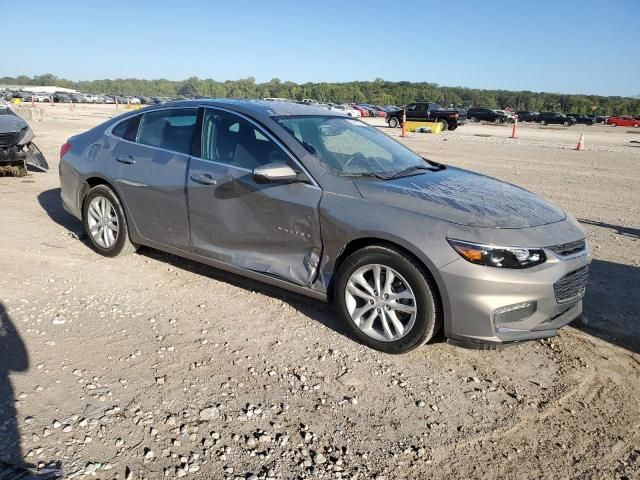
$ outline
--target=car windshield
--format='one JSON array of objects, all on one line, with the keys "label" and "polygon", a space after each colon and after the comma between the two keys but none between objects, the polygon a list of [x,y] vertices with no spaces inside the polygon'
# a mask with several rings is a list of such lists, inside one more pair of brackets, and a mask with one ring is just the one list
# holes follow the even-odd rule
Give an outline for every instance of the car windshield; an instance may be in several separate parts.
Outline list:
[{"label": "car windshield", "polygon": [[343,176],[365,176],[392,177],[402,172],[421,173],[420,169],[429,169],[434,167],[419,156],[377,129],[369,126],[361,121],[348,118],[329,116],[288,116],[275,119],[287,130],[311,153],[318,157],[336,173]]}]

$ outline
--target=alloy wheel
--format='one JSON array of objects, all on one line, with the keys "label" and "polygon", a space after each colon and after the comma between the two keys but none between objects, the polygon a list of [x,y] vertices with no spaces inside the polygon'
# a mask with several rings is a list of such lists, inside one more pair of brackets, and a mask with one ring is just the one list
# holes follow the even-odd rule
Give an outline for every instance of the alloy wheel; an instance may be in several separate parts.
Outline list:
[{"label": "alloy wheel", "polygon": [[378,341],[387,342],[395,341],[407,335],[414,326],[417,313],[417,307],[416,298],[410,285],[405,278],[395,270],[385,265],[377,264],[368,264],[357,269],[350,276],[344,293],[346,306],[351,319],[358,329],[368,336]]},{"label": "alloy wheel", "polygon": [[112,203],[106,198],[102,196],[95,196],[90,203],[87,212],[87,223],[93,240],[101,247],[107,249],[111,248],[115,245],[118,238],[119,228],[118,216]]}]

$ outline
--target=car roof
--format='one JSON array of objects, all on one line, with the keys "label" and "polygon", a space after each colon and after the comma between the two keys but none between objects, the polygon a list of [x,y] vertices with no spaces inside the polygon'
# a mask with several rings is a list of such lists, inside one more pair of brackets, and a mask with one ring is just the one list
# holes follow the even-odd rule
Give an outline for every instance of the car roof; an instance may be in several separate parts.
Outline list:
[{"label": "car roof", "polygon": [[287,116],[308,115],[338,116],[343,118],[344,114],[334,113],[327,109],[308,104],[300,104],[292,102],[279,102],[259,100],[235,99],[210,99],[183,100],[168,102],[154,107],[158,108],[179,107],[194,107],[205,106],[229,108],[231,110],[236,110],[243,113],[249,113],[257,117]]}]

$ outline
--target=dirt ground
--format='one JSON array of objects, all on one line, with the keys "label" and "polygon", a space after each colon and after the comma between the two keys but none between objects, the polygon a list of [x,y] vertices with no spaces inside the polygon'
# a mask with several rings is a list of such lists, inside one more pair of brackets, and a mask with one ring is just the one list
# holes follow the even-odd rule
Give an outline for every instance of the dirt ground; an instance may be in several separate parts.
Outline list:
[{"label": "dirt ground", "polygon": [[[475,170],[523,186],[555,202],[581,220],[594,254],[583,320],[563,329],[556,338],[493,351],[464,350],[440,340],[405,355],[389,357],[351,341],[327,305],[149,249],[125,258],[105,259],[90,250],[79,223],[63,211],[59,197],[58,150],[67,137],[95,125],[117,112],[114,106],[44,106],[44,121],[32,122],[38,144],[52,167],[48,173],[31,172],[26,178],[0,177],[0,404],[0,454],[36,465],[57,461],[68,478],[84,477],[129,479],[179,477],[210,479],[319,478],[382,479],[427,478],[640,479],[640,143],[640,135],[621,127],[581,126],[566,128],[522,124],[518,139],[510,139],[511,126],[468,125],[442,135],[414,134],[402,141],[433,160]],[[580,132],[585,133],[586,151],[574,151]],[[383,129],[393,136],[401,130]]]}]

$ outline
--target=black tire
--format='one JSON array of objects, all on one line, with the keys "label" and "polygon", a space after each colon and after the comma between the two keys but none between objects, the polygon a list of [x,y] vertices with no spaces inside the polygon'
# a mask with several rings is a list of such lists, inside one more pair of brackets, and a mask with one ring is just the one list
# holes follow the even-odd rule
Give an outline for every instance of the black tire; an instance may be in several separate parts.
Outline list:
[{"label": "black tire", "polygon": [[395,117],[391,117],[388,124],[390,128],[397,128],[400,123],[400,121]]},{"label": "black tire", "polygon": [[[387,353],[395,354],[404,353],[414,349],[431,340],[441,327],[442,321],[439,303],[437,299],[437,289],[433,280],[424,267],[416,260],[390,247],[382,246],[369,246],[350,254],[344,261],[337,272],[334,290],[334,299],[338,313],[355,337],[366,346]],[[359,268],[371,264],[379,264],[392,268],[408,282],[414,294],[417,311],[415,321],[412,328],[402,337],[394,341],[381,341],[371,337],[358,328],[352,319],[347,307],[345,295],[347,284],[352,274]]]},{"label": "black tire", "polygon": [[640,124],[637,124],[637,123],[633,125],[633,128],[637,128],[640,127]]},{"label": "black tire", "polygon": [[472,116],[470,120],[472,121],[470,122],[476,123],[478,122],[478,118],[476,116]]},{"label": "black tire", "polygon": [[546,120],[542,120],[541,119],[540,124],[544,126],[547,125],[547,121]]},{"label": "black tire", "polygon": [[440,121],[441,127],[441,131],[444,132],[448,131],[449,127],[448,123],[446,120],[442,120]]},{"label": "black tire", "polygon": [[563,124],[566,128],[567,127],[571,125],[571,122],[568,121],[564,121],[566,122],[563,122]]},{"label": "black tire", "polygon": [[[93,248],[102,255],[109,257],[114,257],[133,253],[137,250],[138,246],[131,241],[129,237],[128,227],[126,218],[123,208],[119,199],[112,189],[105,185],[97,185],[90,190],[83,203],[82,214],[82,223]],[[97,243],[91,233],[88,223],[88,213],[90,202],[97,197],[103,197],[111,203],[117,217],[119,229],[117,234],[115,243],[109,248],[105,248]]]},{"label": "black tire", "polygon": [[613,122],[610,124],[612,127],[617,127],[617,123]]}]

